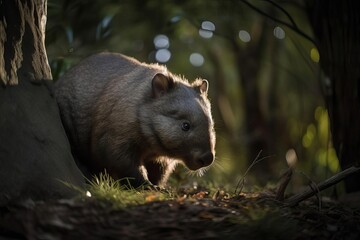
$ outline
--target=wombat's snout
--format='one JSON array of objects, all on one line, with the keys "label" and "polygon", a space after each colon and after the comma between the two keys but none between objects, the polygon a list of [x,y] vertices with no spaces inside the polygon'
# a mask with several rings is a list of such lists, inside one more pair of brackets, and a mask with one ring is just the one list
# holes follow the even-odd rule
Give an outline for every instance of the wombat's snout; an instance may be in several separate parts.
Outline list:
[{"label": "wombat's snout", "polygon": [[204,154],[200,156],[201,157],[197,160],[199,165],[202,167],[205,167],[211,165],[214,160],[214,154],[212,152],[208,152]]}]

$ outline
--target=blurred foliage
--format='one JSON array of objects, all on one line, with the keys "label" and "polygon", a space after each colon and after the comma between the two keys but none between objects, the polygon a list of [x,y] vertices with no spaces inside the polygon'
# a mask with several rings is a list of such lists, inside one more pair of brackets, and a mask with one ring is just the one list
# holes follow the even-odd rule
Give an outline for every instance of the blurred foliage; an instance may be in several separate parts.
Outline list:
[{"label": "blurred foliage", "polygon": [[[210,81],[210,97],[212,102],[217,134],[217,164],[204,176],[204,180],[235,186],[238,179],[262,149],[262,156],[272,156],[255,167],[252,176],[247,178],[249,185],[266,183],[277,179],[287,167],[286,154],[290,151],[296,153],[296,167],[299,172],[304,172],[316,181],[322,180],[338,170],[338,162],[331,144],[327,111],[324,106],[320,84],[322,77],[318,64],[319,54],[314,44],[285,26],[259,13],[243,1],[231,0],[215,0],[211,1],[193,0],[158,0],[154,1],[136,0],[82,0],[72,1],[49,0],[46,42],[49,60],[55,80],[70,67],[87,56],[102,51],[120,52],[146,62],[160,62],[166,65],[172,72],[183,75],[190,80],[200,76]],[[302,1],[248,1],[273,18],[286,22],[295,21],[300,30],[311,36],[305,10]],[[309,180],[298,174],[292,183],[295,189]],[[181,171],[173,176],[179,180],[186,179]],[[287,11],[291,18],[286,15],[283,10]]]}]

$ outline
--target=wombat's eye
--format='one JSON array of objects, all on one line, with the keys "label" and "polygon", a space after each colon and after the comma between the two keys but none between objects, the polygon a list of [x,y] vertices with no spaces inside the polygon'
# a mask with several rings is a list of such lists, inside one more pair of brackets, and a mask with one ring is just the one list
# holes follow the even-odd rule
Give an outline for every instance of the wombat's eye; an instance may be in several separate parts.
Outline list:
[{"label": "wombat's eye", "polygon": [[190,129],[190,123],[188,122],[183,122],[182,125],[182,130],[185,131],[189,131]]}]

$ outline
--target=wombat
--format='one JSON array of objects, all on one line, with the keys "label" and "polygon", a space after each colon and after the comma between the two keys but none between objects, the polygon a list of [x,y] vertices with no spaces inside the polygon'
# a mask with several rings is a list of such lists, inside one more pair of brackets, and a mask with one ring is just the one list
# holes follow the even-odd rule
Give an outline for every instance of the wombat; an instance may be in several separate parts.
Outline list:
[{"label": "wombat", "polygon": [[141,63],[134,59],[117,53],[100,53],[87,58],[71,69],[55,83],[55,96],[59,106],[62,120],[72,146],[73,153],[84,173],[97,174],[105,169],[113,178],[118,179],[128,178],[132,186],[136,187],[145,183],[164,186],[169,176],[178,162],[182,162],[191,170],[198,170],[208,166],[214,161],[215,153],[215,135],[209,100],[207,99],[208,81],[197,79],[191,84],[184,78],[170,73],[164,65]]}]

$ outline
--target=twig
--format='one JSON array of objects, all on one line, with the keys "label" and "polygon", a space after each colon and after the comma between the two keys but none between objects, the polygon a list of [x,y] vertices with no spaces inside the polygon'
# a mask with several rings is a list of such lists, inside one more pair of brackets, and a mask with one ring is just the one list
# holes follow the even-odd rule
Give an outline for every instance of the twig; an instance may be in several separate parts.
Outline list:
[{"label": "twig", "polygon": [[[316,42],[308,35],[300,29],[298,27],[295,23],[294,25],[294,20],[291,18],[289,18],[291,22],[291,24],[282,20],[276,18],[270,15],[249,2],[245,0],[242,0],[243,4],[244,3],[254,10],[262,15],[267,17],[272,20],[281,24],[291,29],[306,39],[312,43],[316,46],[317,46]],[[286,10],[282,8],[279,9],[283,12],[286,12]],[[270,1],[269,1],[272,5],[274,3]],[[290,15],[287,13],[286,15],[289,17]],[[275,5],[275,6],[279,8],[279,7]]]},{"label": "twig", "polygon": [[315,191],[315,195],[318,202],[319,211],[321,211],[322,205],[322,201],[320,193],[320,191],[315,183],[311,182],[310,181],[309,186],[314,193]]},{"label": "twig", "polygon": [[285,191],[291,179],[293,172],[293,168],[291,167],[289,167],[287,171],[283,174],[280,180],[279,188],[278,188],[276,196],[276,200],[281,201],[285,200],[284,199],[284,197]]},{"label": "twig", "polygon": [[341,181],[345,178],[351,175],[360,171],[360,167],[351,167],[349,168],[344,170],[338,173],[324,181],[316,185],[318,187],[314,189],[314,190],[310,188],[306,190],[287,199],[285,202],[288,206],[294,206],[298,204],[300,202],[311,197],[317,193],[334,185]]},{"label": "twig", "polygon": [[240,188],[239,193],[240,194],[244,185],[244,181],[247,174],[250,170],[255,164],[260,156],[262,152],[262,150],[260,150],[258,154],[252,163],[247,169],[243,176],[242,177],[238,182],[236,187],[235,190],[234,194],[236,195],[237,193],[238,188]]},{"label": "twig", "polygon": [[285,9],[275,2],[271,0],[265,0],[270,3],[277,8],[287,16],[287,17],[290,21],[293,26],[298,29],[298,27],[296,23],[292,17]]},{"label": "twig", "polygon": [[318,187],[318,186],[314,180],[309,176],[305,173],[301,171],[300,174],[301,174],[306,177],[309,181],[309,186],[314,193],[314,196],[315,194],[318,201],[319,209],[320,212],[322,205],[321,198],[321,193],[320,195],[321,190]]},{"label": "twig", "polygon": [[[244,186],[245,178],[246,177],[248,173],[251,169],[253,167],[258,163],[268,158],[273,157],[271,156],[266,156],[259,159],[260,156],[262,152],[262,150],[260,150],[258,154],[250,166],[248,167],[246,171],[242,177],[238,182],[234,192],[235,196],[236,194],[240,194]],[[238,190],[239,188],[239,192]]]}]

